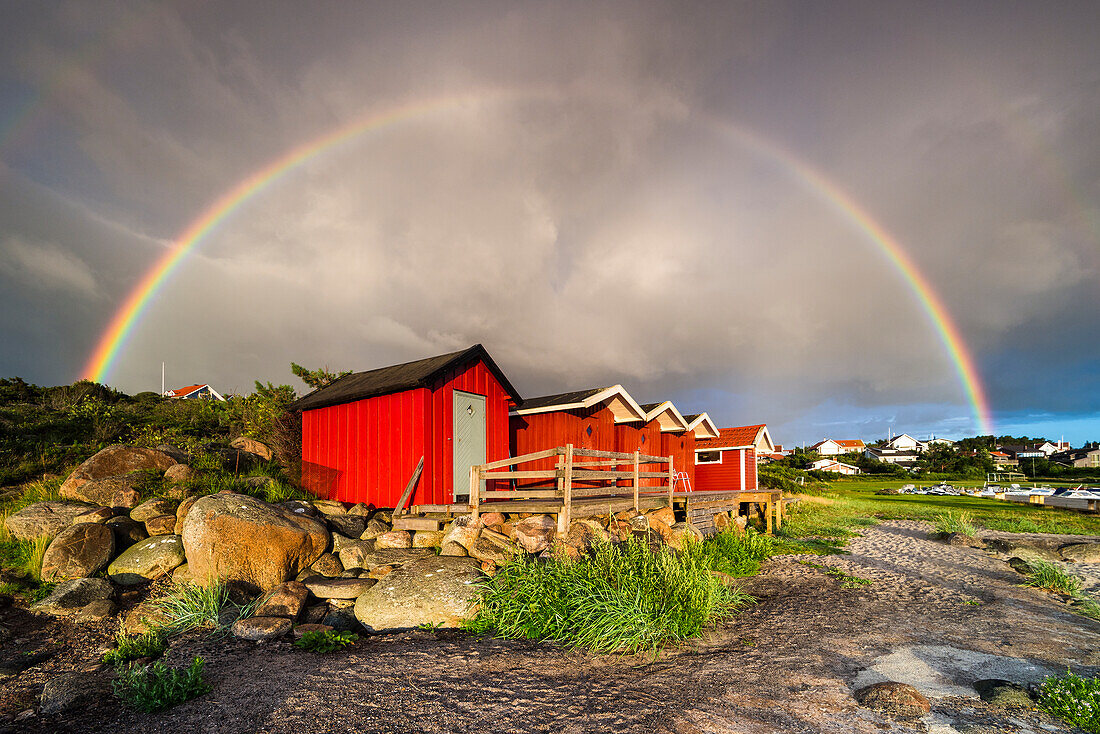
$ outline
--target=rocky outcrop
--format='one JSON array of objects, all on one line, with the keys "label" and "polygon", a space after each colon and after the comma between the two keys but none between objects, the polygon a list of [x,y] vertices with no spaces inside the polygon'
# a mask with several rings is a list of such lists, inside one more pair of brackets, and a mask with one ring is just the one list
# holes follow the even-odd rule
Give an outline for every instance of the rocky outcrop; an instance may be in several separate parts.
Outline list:
[{"label": "rocky outcrop", "polygon": [[135,471],[146,470],[164,471],[178,462],[170,456],[158,450],[120,445],[114,445],[101,450],[77,467],[61,486],[60,493],[62,497],[73,499],[86,499],[80,490],[86,483],[111,477],[119,477]]},{"label": "rocky outcrop", "polygon": [[470,601],[476,594],[475,584],[481,578],[480,565],[476,560],[466,558],[433,556],[406,564],[391,573],[356,599],[354,611],[356,617],[368,631],[375,632],[412,628],[425,624],[448,627],[456,627],[472,613]]},{"label": "rocky outcrop", "polygon": [[514,539],[517,544],[529,553],[538,554],[550,547],[553,542],[556,532],[556,521],[548,515],[533,515],[515,524],[513,529]]},{"label": "rocky outcrop", "polygon": [[105,525],[93,523],[82,523],[71,526],[57,535],[47,548],[42,558],[41,575],[44,581],[58,581],[79,578],[89,577],[106,567],[114,553],[115,539],[111,529]]},{"label": "rocky outcrop", "polygon": [[1059,549],[1060,556],[1067,561],[1081,563],[1100,563],[1100,543],[1076,543],[1063,546]]},{"label": "rocky outcrop", "polygon": [[249,453],[259,457],[266,461],[270,461],[273,457],[273,452],[268,446],[258,441],[243,436],[234,439],[230,444],[231,448]]},{"label": "rocky outcrop", "polygon": [[161,577],[185,563],[185,554],[181,536],[175,535],[162,535],[139,542],[131,546],[120,555],[108,566],[107,573],[113,582],[126,586],[138,584]]},{"label": "rocky outcrop", "polygon": [[51,500],[32,504],[8,516],[4,522],[9,532],[18,539],[33,539],[40,536],[53,537],[72,524],[76,517],[96,507],[92,505],[74,502]]},{"label": "rocky outcrop", "polygon": [[158,497],[149,500],[135,507],[130,511],[129,516],[135,521],[144,523],[152,518],[171,514],[174,516],[179,503],[178,501],[162,497]]},{"label": "rocky outcrop", "polygon": [[177,523],[175,515],[163,515],[147,519],[144,524],[146,531],[150,537],[155,536],[159,536],[176,535],[175,531]]},{"label": "rocky outcrop", "polygon": [[218,494],[200,498],[192,507],[183,523],[182,537],[191,576],[202,584],[215,577],[236,581],[258,590],[270,589],[308,569],[327,550],[330,534],[321,522],[245,495],[233,494]]}]

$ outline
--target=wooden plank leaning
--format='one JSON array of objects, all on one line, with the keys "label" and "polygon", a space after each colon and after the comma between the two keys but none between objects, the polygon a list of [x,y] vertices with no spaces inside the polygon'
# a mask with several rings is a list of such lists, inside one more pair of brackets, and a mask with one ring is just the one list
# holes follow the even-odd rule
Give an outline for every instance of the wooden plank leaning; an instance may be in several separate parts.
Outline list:
[{"label": "wooden plank leaning", "polygon": [[393,513],[393,517],[398,517],[402,515],[406,504],[409,500],[420,477],[424,466],[424,456],[422,455],[403,492]]}]

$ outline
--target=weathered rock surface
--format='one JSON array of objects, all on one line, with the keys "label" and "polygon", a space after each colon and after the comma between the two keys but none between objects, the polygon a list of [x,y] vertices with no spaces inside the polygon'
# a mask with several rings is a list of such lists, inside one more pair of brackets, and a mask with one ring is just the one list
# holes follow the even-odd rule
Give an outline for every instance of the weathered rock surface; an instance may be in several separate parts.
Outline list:
[{"label": "weathered rock surface", "polygon": [[301,500],[290,500],[279,504],[280,506],[291,511],[296,514],[316,517],[321,514],[311,503]]},{"label": "weathered rock surface", "polygon": [[656,510],[651,511],[647,513],[648,517],[661,521],[670,527],[676,523],[674,512],[670,507],[663,507]]},{"label": "weathered rock surface", "polygon": [[54,581],[89,577],[106,567],[114,553],[115,547],[115,537],[110,528],[102,524],[82,523],[69,527],[58,534],[43,554],[41,572],[43,580]]},{"label": "weathered rock surface", "polygon": [[474,548],[469,550],[469,556],[482,561],[487,561],[499,566],[504,564],[521,551],[519,546],[509,541],[503,541],[483,535],[474,543]]},{"label": "weathered rock surface", "polygon": [[186,559],[181,536],[175,535],[163,535],[149,538],[132,545],[115,559],[108,567],[107,574],[113,582],[126,586],[138,584],[161,577],[185,563]]},{"label": "weathered rock surface", "polygon": [[664,540],[669,546],[679,550],[683,548],[685,543],[692,540],[699,541],[703,539],[702,533],[690,523],[682,522],[676,524],[671,527],[669,537]]},{"label": "weathered rock surface", "polygon": [[480,535],[482,524],[479,519],[475,521],[470,515],[464,515],[455,518],[447,530],[441,544],[441,548],[447,548],[449,543],[456,543],[469,551],[474,545]]},{"label": "weathered rock surface", "polygon": [[404,530],[391,530],[378,536],[374,539],[376,548],[383,549],[383,548],[404,549],[412,548],[412,538],[409,532]]},{"label": "weathered rock surface", "polygon": [[132,508],[140,503],[140,492],[135,488],[129,487],[119,489],[113,493],[109,502],[111,507],[126,508]]},{"label": "weathered rock surface", "polygon": [[413,628],[422,624],[455,627],[471,613],[470,600],[477,594],[474,585],[481,577],[478,561],[465,558],[433,556],[409,563],[397,569],[356,599],[354,607],[355,617],[371,632]]},{"label": "weathered rock surface", "polygon": [[232,634],[239,638],[252,641],[262,641],[279,638],[290,632],[293,625],[290,619],[283,617],[265,617],[257,616],[239,620],[232,624],[230,629]]},{"label": "weathered rock surface", "polygon": [[360,535],[360,539],[373,539],[391,530],[390,524],[377,517],[372,517],[367,521],[364,529]]},{"label": "weathered rock surface", "polygon": [[97,507],[80,514],[74,518],[73,524],[88,523],[94,523],[101,524],[115,516],[114,511],[109,507]]},{"label": "weathered rock surface", "polygon": [[1064,546],[1058,550],[1062,558],[1070,562],[1087,563],[1100,563],[1100,543],[1077,543]]},{"label": "weathered rock surface", "polygon": [[132,520],[126,516],[117,516],[105,521],[105,526],[111,529],[115,536],[116,544],[116,550],[125,549],[138,542],[148,537],[144,525]]},{"label": "weathered rock surface", "polygon": [[50,500],[32,504],[8,516],[4,522],[8,530],[18,539],[33,539],[40,536],[54,537],[63,530],[72,525],[75,517],[96,507],[90,504],[58,500]]},{"label": "weathered rock surface", "polygon": [[514,524],[514,539],[517,544],[529,553],[536,554],[546,550],[553,542],[556,532],[556,521],[548,515],[534,515]]},{"label": "weathered rock surface", "polygon": [[175,511],[176,524],[174,534],[182,534],[182,525],[187,515],[194,504],[199,498],[199,496],[188,496],[181,500]]},{"label": "weathered rock surface", "polygon": [[505,522],[506,518],[502,513],[496,512],[486,512],[480,514],[479,518],[483,526],[502,526]]},{"label": "weathered rock surface", "polygon": [[260,590],[270,589],[304,571],[326,551],[329,541],[328,531],[320,521],[298,515],[286,509],[240,494],[219,494],[201,498],[194,504],[183,523],[182,536],[191,575],[197,580],[223,578],[244,583]]},{"label": "weathered rock surface", "polygon": [[362,632],[364,629],[356,617],[352,608],[338,608],[328,612],[322,621],[323,625],[331,627],[335,632]]},{"label": "weathered rock surface", "polygon": [[355,599],[377,583],[376,579],[367,577],[363,578],[329,578],[314,576],[306,579],[303,583],[314,596],[320,599]]},{"label": "weathered rock surface", "polygon": [[347,514],[347,508],[344,503],[333,500],[314,500],[312,503],[315,508],[324,515],[342,515]]},{"label": "weathered rock surface", "polygon": [[1018,557],[1030,561],[1038,560],[1054,562],[1063,560],[1061,556],[1056,549],[1041,545],[1015,540],[1008,540],[997,538],[992,538],[985,543],[990,549],[1009,557]]},{"label": "weathered rock surface", "polygon": [[150,537],[155,536],[176,535],[175,531],[177,523],[175,515],[163,515],[147,519],[144,524],[146,531]]},{"label": "weathered rock surface", "polygon": [[388,565],[400,565],[434,555],[432,549],[415,549],[411,548],[403,549],[376,549],[370,541],[358,541],[357,543],[347,546],[340,551],[340,561],[346,570],[357,569],[370,570],[379,566]]},{"label": "weathered rock surface", "polygon": [[442,531],[420,530],[413,533],[412,544],[412,548],[437,548],[441,546],[443,538],[446,534]]},{"label": "weathered rock surface", "polygon": [[243,436],[234,439],[229,444],[231,448],[246,452],[257,456],[265,460],[270,461],[273,456],[272,450],[266,445],[258,441]]},{"label": "weathered rock surface", "polygon": [[112,600],[106,599],[100,599],[92,602],[79,610],[73,618],[76,623],[81,624],[102,622],[115,614],[117,610],[117,606]]},{"label": "weathered rock surface", "polygon": [[115,495],[121,493],[137,495],[136,486],[140,478],[140,474],[129,474],[123,476],[111,477],[88,481],[67,495],[72,498],[108,506],[121,506],[114,503]]},{"label": "weathered rock surface", "polygon": [[133,508],[129,514],[131,519],[144,523],[152,518],[171,514],[174,518],[179,502],[170,498],[158,497],[149,500]]},{"label": "weathered rock surface", "polygon": [[917,718],[929,713],[931,706],[927,698],[911,685],[890,681],[870,685],[856,691],[854,695],[858,703],[862,706],[880,711],[889,715],[901,718]]},{"label": "weathered rock surface", "polygon": [[71,672],[52,676],[45,684],[39,700],[39,711],[41,715],[51,716],[72,710],[91,700],[109,695],[108,676],[103,672],[91,673]]},{"label": "weathered rock surface", "polygon": [[360,516],[365,519],[370,517],[374,513],[375,509],[371,504],[365,503],[357,503],[347,511],[347,515]]},{"label": "weathered rock surface", "polygon": [[94,601],[111,599],[114,589],[110,582],[101,578],[78,578],[60,583],[56,586],[47,598],[32,605],[30,610],[60,616],[74,614]]},{"label": "weathered rock surface", "polygon": [[315,562],[311,565],[310,570],[322,576],[331,578],[339,576],[344,569],[337,556],[331,553],[325,553]]},{"label": "weathered rock surface", "polygon": [[178,463],[165,470],[164,476],[165,480],[174,483],[184,483],[194,478],[195,474],[194,470],[186,464]]},{"label": "weathered rock surface", "polygon": [[62,497],[74,499],[85,499],[80,489],[89,482],[110,477],[118,477],[135,471],[146,470],[164,471],[178,462],[169,455],[157,450],[121,445],[114,445],[103,449],[78,466],[61,486],[60,493]]},{"label": "weathered rock surface", "polygon": [[346,514],[344,515],[331,515],[326,517],[326,521],[331,529],[346,536],[357,538],[363,534],[366,525],[366,521],[362,516]]},{"label": "weathered rock surface", "polygon": [[140,635],[168,622],[168,616],[164,611],[155,606],[152,600],[147,600],[134,607],[125,615],[121,626],[124,633],[130,635]]},{"label": "weathered rock surface", "polygon": [[973,686],[982,700],[991,705],[1000,708],[1025,707],[1031,708],[1034,703],[1023,685],[1011,681],[1000,679],[983,679],[974,682]]},{"label": "weathered rock surface", "polygon": [[256,617],[285,617],[295,621],[301,613],[309,593],[309,589],[299,581],[290,581],[279,585],[272,589],[267,596],[256,609],[254,613]]}]

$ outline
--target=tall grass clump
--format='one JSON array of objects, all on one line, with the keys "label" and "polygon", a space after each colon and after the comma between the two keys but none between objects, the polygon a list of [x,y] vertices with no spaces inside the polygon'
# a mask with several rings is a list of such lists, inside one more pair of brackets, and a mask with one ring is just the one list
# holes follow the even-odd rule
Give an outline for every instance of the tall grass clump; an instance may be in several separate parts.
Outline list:
[{"label": "tall grass clump", "polygon": [[[188,583],[178,583],[172,586],[169,593],[153,602],[153,606],[164,615],[164,620],[160,625],[167,634],[175,634],[199,628],[211,628],[217,631],[225,628],[235,620],[249,616],[262,597],[246,605],[237,605],[229,599],[229,587],[223,579],[217,579],[204,586]],[[229,610],[228,614],[223,614],[223,610]]]},{"label": "tall grass clump", "polygon": [[727,529],[699,542],[689,542],[680,553],[684,555],[698,555],[700,561],[706,568],[736,577],[752,576],[758,572],[761,562],[775,553],[776,543],[773,538],[756,532],[750,529],[742,533]]},{"label": "tall grass clump", "polygon": [[977,529],[972,522],[972,514],[967,511],[956,511],[949,510],[938,514],[934,518],[934,523],[937,533],[943,536],[959,533],[968,537],[976,536]]},{"label": "tall grass clump", "polygon": [[504,638],[523,638],[552,641],[597,652],[635,652],[655,650],[666,644],[699,635],[707,625],[726,619],[752,599],[738,589],[723,585],[707,565],[705,555],[699,552],[678,553],[666,547],[653,553],[646,542],[632,538],[617,546],[607,542],[597,545],[591,555],[575,560],[561,558],[545,561],[519,556],[480,586],[479,611],[465,626],[476,633],[494,632]]},{"label": "tall grass clump", "polygon": [[1023,585],[1050,591],[1063,593],[1072,597],[1080,597],[1082,589],[1082,578],[1069,573],[1056,564],[1044,561],[1032,561],[1031,570],[1027,575],[1027,579]]},{"label": "tall grass clump", "polygon": [[191,699],[210,691],[210,686],[203,681],[202,672],[204,665],[204,658],[196,657],[188,668],[184,669],[169,668],[161,661],[145,667],[131,667],[120,671],[112,684],[116,696],[134,708],[147,713],[159,711]]},{"label": "tall grass clump", "polygon": [[158,657],[165,651],[167,644],[164,631],[160,629],[154,629],[140,635],[127,635],[121,632],[116,635],[116,648],[105,653],[103,657],[103,662],[117,666],[139,658],[153,658]]},{"label": "tall grass clump", "polygon": [[1087,732],[1100,732],[1100,678],[1083,678],[1067,670],[1064,676],[1048,676],[1041,685],[1038,695],[1039,706],[1049,713],[1062,719]]}]

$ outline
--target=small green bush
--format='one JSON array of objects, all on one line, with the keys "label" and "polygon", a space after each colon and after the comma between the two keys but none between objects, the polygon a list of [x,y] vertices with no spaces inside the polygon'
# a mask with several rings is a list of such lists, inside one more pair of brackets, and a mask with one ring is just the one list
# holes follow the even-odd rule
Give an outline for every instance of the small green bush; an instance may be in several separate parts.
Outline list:
[{"label": "small green bush", "polygon": [[977,529],[972,522],[972,513],[965,511],[956,512],[949,510],[935,515],[934,522],[937,533],[945,536],[955,533],[959,533],[968,537],[976,536]]},{"label": "small green bush", "polygon": [[209,691],[211,687],[203,681],[202,672],[204,665],[204,658],[196,657],[187,669],[176,669],[167,667],[163,662],[158,662],[146,667],[131,667],[119,671],[112,685],[116,696],[135,709],[149,713],[159,711],[191,699]]},{"label": "small green bush", "polygon": [[1050,591],[1063,593],[1073,597],[1080,597],[1082,586],[1082,578],[1069,573],[1060,567],[1052,563],[1043,561],[1035,561],[1031,563],[1032,569],[1023,585]]},{"label": "small green bush", "polygon": [[355,643],[360,638],[356,634],[349,632],[338,632],[327,630],[313,630],[304,633],[301,639],[295,642],[295,646],[307,651],[321,653],[328,653],[343,649]]},{"label": "small green bush", "polygon": [[690,542],[682,549],[681,554],[698,556],[698,561],[709,569],[737,577],[753,576],[758,572],[761,562],[774,554],[775,544],[773,538],[756,532],[750,529],[742,533],[727,529],[699,542]]},{"label": "small green bush", "polygon": [[140,635],[130,636],[120,632],[116,637],[116,649],[108,651],[103,657],[103,662],[117,666],[135,659],[147,657],[153,658],[158,657],[164,652],[167,647],[164,630],[155,629]]},{"label": "small green bush", "polygon": [[1038,701],[1042,709],[1088,732],[1100,732],[1100,678],[1083,678],[1067,670],[1065,676],[1050,676],[1045,679],[1039,690]]},{"label": "small green bush", "polygon": [[480,585],[480,607],[475,617],[464,625],[474,633],[497,632],[501,637],[546,640],[600,652],[625,652],[653,651],[666,644],[699,635],[706,626],[727,618],[753,599],[736,588],[725,585],[711,571],[706,554],[696,550],[680,554],[665,546],[654,553],[645,542],[632,538],[618,546],[606,542],[596,546],[592,554],[575,561],[563,558],[544,561],[521,556],[504,565],[497,574]]}]

